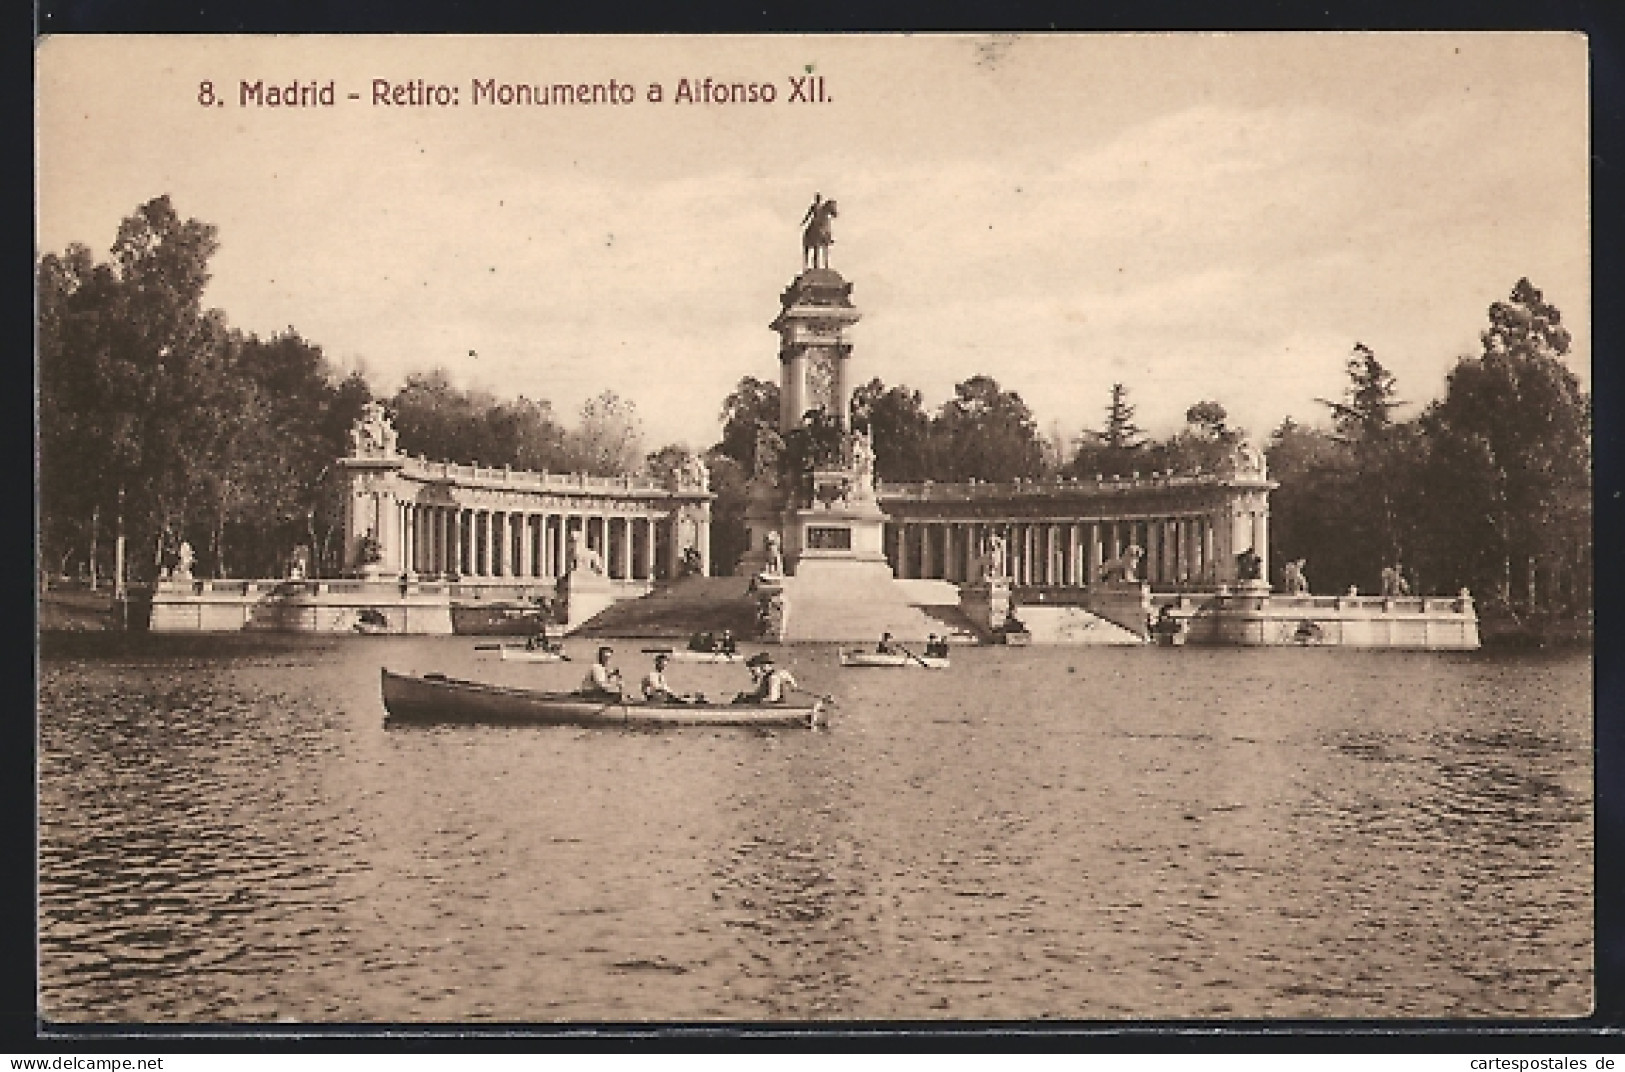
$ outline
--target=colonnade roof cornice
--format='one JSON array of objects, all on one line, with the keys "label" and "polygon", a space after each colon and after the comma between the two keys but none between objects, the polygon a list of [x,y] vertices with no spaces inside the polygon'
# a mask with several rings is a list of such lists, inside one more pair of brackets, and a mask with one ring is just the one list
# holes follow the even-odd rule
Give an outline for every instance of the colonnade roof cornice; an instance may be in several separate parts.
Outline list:
[{"label": "colonnade roof cornice", "polygon": [[401,455],[385,459],[341,459],[341,464],[351,468],[394,470],[403,481],[479,494],[535,495],[540,494],[567,499],[587,498],[617,502],[635,501],[666,504],[703,504],[715,499],[715,493],[696,487],[672,487],[654,478],[626,476],[603,477],[572,473],[554,473],[438,462]]},{"label": "colonnade roof cornice", "polygon": [[882,499],[924,501],[998,501],[1027,499],[1115,496],[1172,489],[1273,490],[1279,486],[1278,482],[1247,476],[1196,475],[1155,477],[1132,479],[1060,479],[1008,482],[982,482],[978,481],[943,483],[930,482],[877,483],[876,495]]}]

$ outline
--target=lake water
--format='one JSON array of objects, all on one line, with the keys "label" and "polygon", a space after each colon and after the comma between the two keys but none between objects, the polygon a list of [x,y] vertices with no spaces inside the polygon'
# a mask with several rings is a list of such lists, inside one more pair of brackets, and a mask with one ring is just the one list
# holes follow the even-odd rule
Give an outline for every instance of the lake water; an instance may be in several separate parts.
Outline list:
[{"label": "lake water", "polygon": [[[574,686],[583,668],[484,661],[467,638],[128,638],[43,658],[40,674],[40,985],[43,1016],[60,1022],[323,1022],[1585,1016],[1593,1005],[1591,654],[1426,654],[1314,650],[956,648],[952,670],[840,670],[830,647],[783,649],[800,683],[839,698],[827,730],[385,727],[379,666],[549,687]],[[674,665],[673,684],[721,695],[743,683],[738,668]],[[623,641],[618,660],[640,674],[646,657]]]}]

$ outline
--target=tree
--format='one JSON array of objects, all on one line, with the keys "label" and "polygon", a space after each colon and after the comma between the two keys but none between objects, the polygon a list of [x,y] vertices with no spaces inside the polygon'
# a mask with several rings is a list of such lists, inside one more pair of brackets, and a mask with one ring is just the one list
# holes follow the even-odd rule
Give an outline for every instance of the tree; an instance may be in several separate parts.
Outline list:
[{"label": "tree", "polygon": [[640,470],[644,456],[641,421],[637,414],[635,403],[607,390],[583,403],[578,426],[568,438],[579,469],[595,475],[628,475]]},{"label": "tree", "polygon": [[[1542,566],[1565,582],[1572,596],[1590,599],[1573,578],[1589,547],[1590,453],[1590,401],[1563,360],[1572,343],[1559,313],[1527,279],[1519,279],[1507,301],[1493,303],[1489,310],[1490,327],[1481,334],[1482,354],[1461,359],[1450,375],[1445,397],[1429,409],[1423,421],[1435,448],[1433,456],[1476,490],[1471,510],[1484,517],[1490,545],[1488,557],[1497,563],[1499,575],[1490,584],[1505,602],[1513,601],[1513,563],[1522,564],[1522,602],[1531,609],[1537,605],[1537,575]],[[1449,475],[1434,470],[1433,483]]]},{"label": "tree", "polygon": [[758,427],[764,424],[770,428],[777,429],[780,417],[780,392],[777,384],[746,375],[725,399],[720,414],[723,430],[717,449],[740,464],[748,473],[754,469]]},{"label": "tree", "polygon": [[935,449],[931,418],[924,408],[920,392],[901,385],[889,387],[877,378],[853,390],[851,409],[854,429],[870,432],[875,453],[875,474],[879,480],[894,482],[916,482],[932,478]]},{"label": "tree", "polygon": [[1121,383],[1114,383],[1111,388],[1105,425],[1100,435],[1101,442],[1109,449],[1116,452],[1127,452],[1138,448],[1143,441],[1143,431],[1132,422],[1137,408],[1126,402],[1126,387]]},{"label": "tree", "polygon": [[368,391],[359,376],[336,388],[320,350],[290,330],[267,341],[230,329],[223,313],[202,307],[209,260],[219,245],[212,225],[180,217],[166,196],[145,203],[120,225],[110,262],[99,265],[82,244],[39,258],[39,323],[41,535],[53,554],[87,557],[96,573],[106,524],[131,534],[131,565],[158,564],[161,544],[187,540],[201,550],[199,567],[219,575],[237,567],[257,571],[274,566],[302,529],[313,530],[314,501],[323,470],[343,447],[344,434]]},{"label": "tree", "polygon": [[[83,246],[70,247],[64,257],[44,256],[39,264],[42,479],[52,483],[41,495],[46,513],[88,508],[95,520],[112,515],[119,530],[127,520],[143,541],[156,532],[183,527],[197,516],[197,473],[222,434],[231,434],[240,415],[234,407],[227,349],[229,337],[222,314],[202,309],[202,295],[209,278],[208,262],[218,247],[214,226],[179,217],[166,194],[144,204],[120,224],[109,265],[96,265]],[[61,516],[46,518],[46,533],[64,533]]]},{"label": "tree", "polygon": [[1269,473],[1281,486],[1270,497],[1271,558],[1281,562],[1307,559],[1306,573],[1319,592],[1343,592],[1349,585],[1370,584],[1370,575],[1357,540],[1350,540],[1345,515],[1350,485],[1357,471],[1351,447],[1330,431],[1302,426],[1289,417],[1272,433],[1265,449]]},{"label": "tree", "polygon": [[1228,415],[1224,406],[1216,401],[1202,401],[1189,406],[1185,414],[1187,427],[1166,440],[1146,444],[1138,453],[1148,469],[1187,474],[1218,472],[1245,436],[1245,430],[1227,425]]},{"label": "tree", "polygon": [[1376,443],[1392,425],[1392,411],[1405,404],[1394,398],[1395,380],[1369,347],[1357,342],[1345,367],[1349,380],[1344,401],[1318,400],[1331,409],[1338,432],[1346,441]]},{"label": "tree", "polygon": [[1147,458],[1142,448],[1145,444],[1142,430],[1133,421],[1136,408],[1128,403],[1126,388],[1122,383],[1113,383],[1102,430],[1097,432],[1085,429],[1067,469],[1073,474],[1083,476],[1094,474],[1127,475],[1146,467]]},{"label": "tree", "polygon": [[947,480],[1006,481],[1037,476],[1042,472],[1043,452],[1036,425],[1028,408],[1017,392],[1003,390],[991,376],[979,375],[956,384],[955,395],[942,406],[932,428],[942,446],[937,465],[938,477]]},{"label": "tree", "polygon": [[1201,401],[1190,406],[1185,413],[1186,423],[1213,440],[1232,441],[1240,437],[1226,425],[1228,415],[1224,406],[1215,401]]}]

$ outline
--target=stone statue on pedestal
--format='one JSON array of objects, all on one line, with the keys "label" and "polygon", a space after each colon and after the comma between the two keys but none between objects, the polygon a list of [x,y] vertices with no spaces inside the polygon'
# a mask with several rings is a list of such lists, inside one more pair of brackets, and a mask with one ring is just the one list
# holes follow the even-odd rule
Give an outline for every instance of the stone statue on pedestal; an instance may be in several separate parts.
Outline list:
[{"label": "stone statue on pedestal", "polygon": [[824,201],[819,193],[815,193],[812,204],[804,216],[803,253],[805,268],[828,268],[829,247],[834,243],[830,221],[838,215],[836,202],[832,200]]},{"label": "stone statue on pedestal", "polygon": [[978,582],[987,583],[1003,579],[1006,575],[1006,554],[1004,537],[995,533],[986,537],[978,565]]},{"label": "stone statue on pedestal", "polygon": [[753,478],[776,479],[777,475],[779,460],[784,448],[784,440],[778,432],[765,423],[758,423],[757,428],[753,464]]},{"label": "stone statue on pedestal", "polygon": [[783,575],[784,569],[782,546],[782,538],[777,531],[769,531],[764,538],[766,561],[763,571],[764,575],[776,577]]},{"label": "stone statue on pedestal", "polygon": [[179,545],[176,564],[173,570],[172,579],[179,581],[192,581],[192,569],[195,562],[195,555],[192,547],[189,542],[182,540]]},{"label": "stone statue on pedestal", "polygon": [[703,459],[697,455],[691,455],[686,459],[680,472],[679,481],[680,487],[686,490],[709,491],[709,471]]},{"label": "stone statue on pedestal", "polygon": [[396,454],[396,431],[390,422],[383,405],[376,401],[368,401],[350,431],[352,457],[389,457]]},{"label": "stone statue on pedestal", "polygon": [[856,432],[852,438],[852,467],[856,482],[854,492],[856,497],[864,499],[872,498],[874,493],[874,463],[875,459],[871,436],[868,432]]},{"label": "stone statue on pedestal", "polygon": [[1102,565],[1102,578],[1107,581],[1128,582],[1137,582],[1139,564],[1144,552],[1138,545],[1130,544],[1120,555]]},{"label": "stone statue on pedestal", "polygon": [[1256,447],[1244,442],[1237,445],[1230,459],[1231,469],[1235,475],[1263,479],[1266,475],[1266,463],[1264,455]]},{"label": "stone statue on pedestal", "polygon": [[601,554],[587,544],[581,531],[571,534],[568,567],[568,573],[572,575],[580,573],[601,577],[605,574],[604,564]]}]

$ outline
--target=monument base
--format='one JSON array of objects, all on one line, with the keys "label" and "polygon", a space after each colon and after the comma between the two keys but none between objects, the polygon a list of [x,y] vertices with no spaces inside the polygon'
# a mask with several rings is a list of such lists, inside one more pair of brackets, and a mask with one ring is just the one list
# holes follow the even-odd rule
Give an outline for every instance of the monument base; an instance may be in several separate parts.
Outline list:
[{"label": "monument base", "polygon": [[963,585],[960,590],[960,609],[984,639],[992,637],[1003,626],[1010,608],[1010,582],[1005,578],[994,578]]},{"label": "monument base", "polygon": [[603,575],[582,571],[573,571],[560,581],[558,587],[559,598],[562,604],[562,627],[564,632],[568,633],[578,628],[616,602],[620,595],[612,581]]}]

